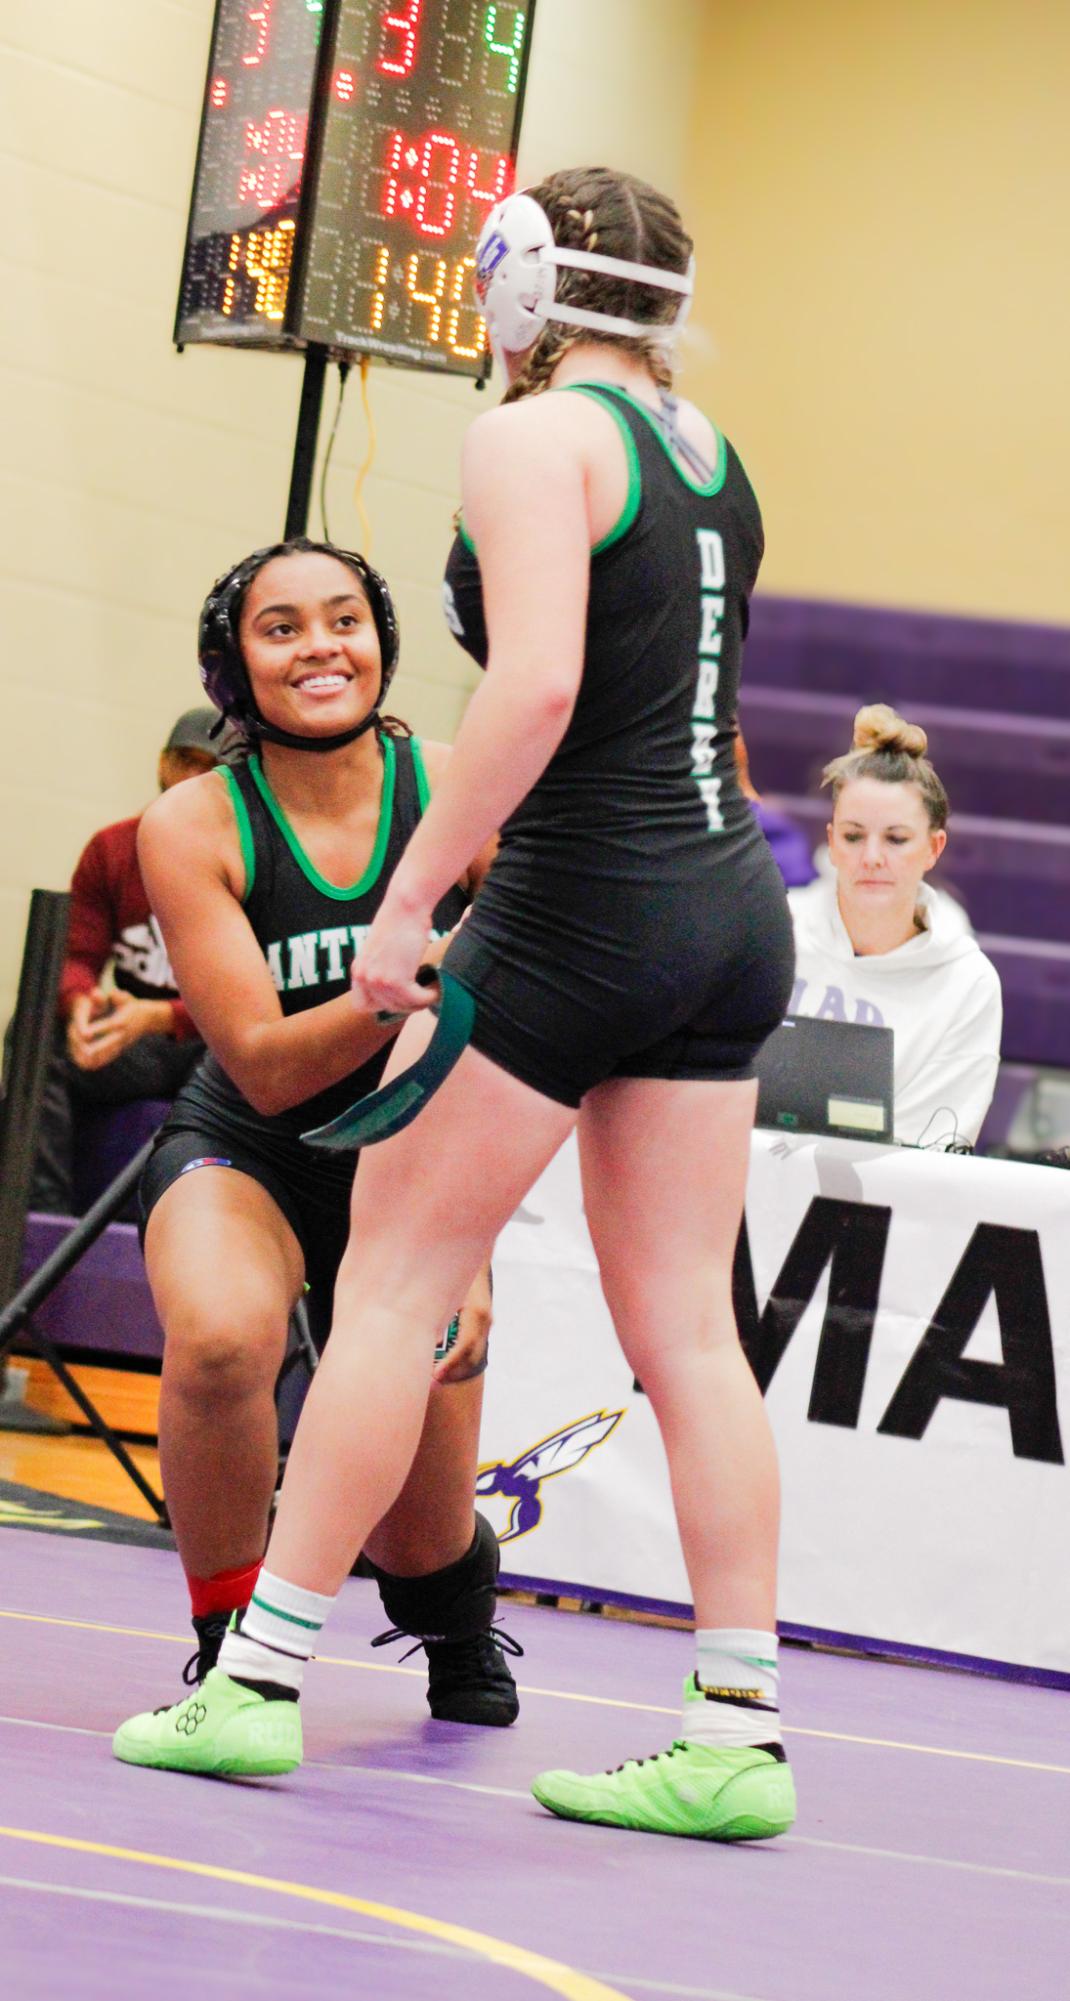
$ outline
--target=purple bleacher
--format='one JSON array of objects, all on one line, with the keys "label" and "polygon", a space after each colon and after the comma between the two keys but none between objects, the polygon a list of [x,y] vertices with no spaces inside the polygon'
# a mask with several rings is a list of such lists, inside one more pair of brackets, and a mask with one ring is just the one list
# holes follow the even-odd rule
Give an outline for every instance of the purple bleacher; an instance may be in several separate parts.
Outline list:
[{"label": "purple bleacher", "polygon": [[996,967],[1002,984],[1004,1015],[1002,1055],[1011,1062],[1070,1068],[1070,945],[1013,936],[994,935],[981,932],[978,941]]},{"label": "purple bleacher", "polygon": [[[921,696],[909,705],[910,720],[923,726],[929,737],[929,754],[947,788],[957,828],[962,814],[1065,825],[1070,794],[1070,721],[1000,713],[969,707],[945,707]],[[760,793],[816,792],[824,765],[850,746],[854,716],[862,698],[855,694],[816,693],[809,689],[754,685],[750,657],[741,699],[740,721],[748,749],[751,776]],[[899,691],[884,690],[885,696],[898,703]]]},{"label": "purple bleacher", "polygon": [[992,1101],[981,1128],[975,1150],[981,1154],[991,1148],[1004,1146],[1019,1110],[1034,1088],[1038,1074],[1037,1068],[1031,1064],[1003,1061],[1000,1065]]},{"label": "purple bleacher", "polygon": [[926,727],[934,763],[947,785],[952,807],[951,841],[933,879],[958,896],[1002,978],[1004,1002],[1003,1056],[1011,1062],[1070,1067],[1070,831],[1070,629],[758,595],[754,602],[741,701],[741,718],[755,784],[768,802],[791,816],[817,847],[824,840],[830,802],[817,790],[823,765],[849,747],[854,712],[866,702],[887,702]]},{"label": "purple bleacher", "polygon": [[[79,1214],[85,1213],[154,1134],[171,1109],[170,1099],[138,1098],[121,1105],[79,1109],[76,1121],[74,1156],[74,1197]],[[132,1195],[124,1213],[124,1220],[132,1220],[136,1213],[136,1198]]]},{"label": "purple bleacher", "polygon": [[[162,1362],[165,1339],[154,1308],[135,1225],[118,1222],[110,1224],[33,1315],[34,1324],[62,1351],[91,1350],[106,1364],[113,1355],[118,1365],[127,1360]],[[74,1219],[33,1212],[27,1218],[19,1285],[24,1284],[74,1227]],[[309,1379],[304,1367],[289,1371],[279,1393],[280,1439],[288,1446],[295,1428]]]},{"label": "purple bleacher", "polygon": [[[134,1225],[114,1222],[107,1228],[33,1316],[37,1326],[60,1347],[90,1349],[118,1355],[159,1359],[163,1352],[163,1337],[152,1301]],[[25,1283],[74,1226],[71,1219],[31,1212],[27,1220],[19,1284]]]},{"label": "purple bleacher", "polygon": [[888,700],[901,707],[927,703],[1065,720],[1070,714],[1070,629],[766,596],[759,592],[753,603],[744,679],[745,689],[774,686],[847,697],[857,706],[864,702]]}]

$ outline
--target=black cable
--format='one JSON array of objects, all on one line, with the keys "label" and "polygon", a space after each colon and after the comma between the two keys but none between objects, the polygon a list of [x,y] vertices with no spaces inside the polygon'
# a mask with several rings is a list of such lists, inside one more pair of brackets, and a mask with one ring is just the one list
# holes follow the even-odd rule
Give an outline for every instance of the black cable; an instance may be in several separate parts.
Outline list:
[{"label": "black cable", "polygon": [[331,457],[340,419],[346,383],[351,364],[347,361],[340,361],[338,365],[339,371],[339,385],[338,400],[321,471],[319,498],[323,538],[328,543],[331,539],[328,528],[326,504],[326,484]]}]

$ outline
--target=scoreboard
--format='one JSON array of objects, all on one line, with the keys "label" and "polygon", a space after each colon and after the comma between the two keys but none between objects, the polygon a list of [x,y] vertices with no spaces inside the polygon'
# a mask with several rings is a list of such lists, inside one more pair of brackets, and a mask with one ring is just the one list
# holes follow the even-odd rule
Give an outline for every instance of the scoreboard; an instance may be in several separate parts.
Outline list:
[{"label": "scoreboard", "polygon": [[486,334],[472,286],[475,242],[487,211],[512,188],[535,0],[265,0],[217,0],[175,331],[176,343],[210,342],[273,349],[321,345],[340,358],[363,354],[437,371],[483,376],[488,366]]}]

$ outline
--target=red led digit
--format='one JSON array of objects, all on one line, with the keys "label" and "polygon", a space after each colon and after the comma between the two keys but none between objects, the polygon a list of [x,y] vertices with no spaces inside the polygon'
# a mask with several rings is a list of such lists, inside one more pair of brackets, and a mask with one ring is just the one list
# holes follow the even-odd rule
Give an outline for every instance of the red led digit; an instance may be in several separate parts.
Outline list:
[{"label": "red led digit", "polygon": [[246,8],[246,22],[254,32],[256,44],[243,54],[242,61],[245,66],[252,67],[260,65],[267,50],[270,30],[271,16],[274,0],[260,0],[259,6]]},{"label": "red led digit", "polygon": [[[460,148],[451,135],[433,131],[425,137],[420,160],[421,185],[416,199],[415,224],[423,234],[439,237],[448,235],[454,223],[457,201],[454,189],[460,170]],[[445,168],[445,180],[434,172],[436,153],[449,156]],[[427,210],[437,194],[442,199],[438,217],[430,217]]]},{"label": "red led digit", "polygon": [[[381,44],[377,67],[380,72],[400,78],[410,75],[416,63],[418,35],[423,0],[409,0],[406,10],[383,10]],[[388,42],[391,35],[399,39],[392,45]]]},{"label": "red led digit", "polygon": [[399,192],[398,171],[401,165],[402,151],[405,141],[402,131],[396,131],[391,134],[388,144],[386,170],[381,206],[381,211],[384,216],[396,215],[399,204]]},{"label": "red led digit", "polygon": [[[416,142],[401,130],[395,130],[388,137],[381,205],[382,215],[390,217],[402,211],[422,235],[444,237],[453,226],[457,203],[456,188],[460,178],[461,152],[456,140],[447,133],[433,132]],[[402,169],[407,169],[412,179],[402,180]]]},{"label": "red led digit", "polygon": [[353,101],[356,90],[356,79],[350,71],[341,70],[335,75],[333,87],[336,98],[341,102],[347,104]]},{"label": "red led digit", "polygon": [[213,108],[225,108],[229,100],[229,85],[226,79],[220,76],[215,78],[210,86],[209,101]]},{"label": "red led digit", "polygon": [[478,149],[472,148],[469,153],[466,170],[466,184],[471,200],[492,206],[502,199],[510,188],[513,176],[513,163],[509,156],[487,156],[493,163],[489,170],[490,186],[479,185],[481,155]]},{"label": "red led digit", "polygon": [[299,186],[306,139],[307,114],[276,108],[266,112],[262,125],[246,120],[244,132],[246,154],[252,156],[239,175],[237,194],[239,200],[266,210],[271,209]]}]

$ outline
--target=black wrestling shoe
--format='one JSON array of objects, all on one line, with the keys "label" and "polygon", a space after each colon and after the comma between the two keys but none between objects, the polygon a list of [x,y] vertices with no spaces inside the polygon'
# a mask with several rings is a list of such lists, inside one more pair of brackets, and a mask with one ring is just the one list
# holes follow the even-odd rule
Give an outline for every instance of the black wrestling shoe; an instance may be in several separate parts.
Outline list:
[{"label": "black wrestling shoe", "polygon": [[505,1657],[507,1652],[517,1658],[523,1654],[522,1645],[498,1627],[468,1637],[451,1640],[413,1635],[395,1627],[371,1640],[374,1648],[408,1637],[415,1642],[401,1658],[405,1660],[421,1649],[426,1653],[429,1668],[427,1701],[434,1720],[504,1728],[516,1721],[520,1704],[514,1678]]},{"label": "black wrestling shoe", "polygon": [[386,1616],[394,1622],[391,1629],[371,1642],[375,1647],[408,1637],[416,1643],[403,1658],[423,1647],[429,1662],[428,1704],[435,1719],[504,1728],[515,1720],[519,1709],[517,1690],[504,1653],[520,1656],[524,1649],[495,1624],[500,1551],[491,1523],[477,1513],[472,1544],[463,1557],[436,1572],[417,1577],[398,1577],[367,1561],[367,1569],[377,1582]]},{"label": "black wrestling shoe", "polygon": [[424,1642],[429,1668],[427,1700],[434,1719],[504,1728],[517,1720],[519,1701],[515,1682],[505,1655],[522,1656],[523,1647],[499,1628],[463,1640],[428,1640]]},{"label": "black wrestling shoe", "polygon": [[219,1612],[192,1618],[192,1622],[198,1639],[198,1648],[185,1665],[182,1675],[183,1683],[188,1686],[199,1686],[216,1665],[224,1636],[233,1614],[229,1612]]}]

